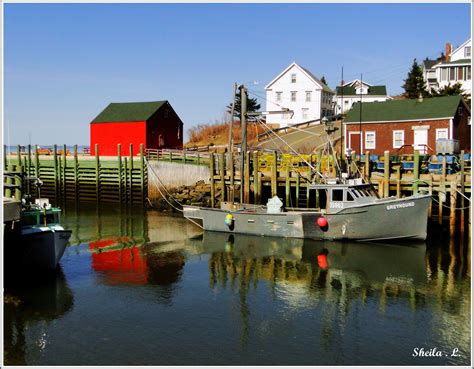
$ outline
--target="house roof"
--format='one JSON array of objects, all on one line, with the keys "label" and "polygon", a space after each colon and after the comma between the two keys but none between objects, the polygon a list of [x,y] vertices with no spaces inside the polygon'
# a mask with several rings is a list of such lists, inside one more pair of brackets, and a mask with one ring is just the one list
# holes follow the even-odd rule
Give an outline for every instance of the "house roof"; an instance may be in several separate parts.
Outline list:
[{"label": "house roof", "polygon": [[[350,86],[344,85],[346,86],[338,86],[336,89],[336,95],[339,96],[343,95],[346,96],[354,95],[358,96],[361,95],[356,93],[356,89],[354,86]],[[379,96],[381,95],[386,96],[387,94],[386,90],[386,86],[382,85],[378,86],[370,86],[368,90],[368,94],[363,94],[363,96],[372,96],[376,95]]]},{"label": "house roof", "polygon": [[303,67],[301,67],[309,76],[322,86],[323,90],[327,92],[334,93],[328,86],[315,76],[307,69]]},{"label": "house roof", "polygon": [[439,67],[446,65],[466,64],[471,64],[471,59],[469,58],[465,58],[467,59],[461,59],[453,61],[445,62],[440,63],[435,66],[436,67],[434,68]]},{"label": "house roof", "polygon": [[424,67],[425,65],[425,69],[430,69],[435,65],[441,62],[442,60],[439,58],[435,60],[431,60],[427,59],[423,61]]},{"label": "house roof", "polygon": [[295,66],[302,71],[311,79],[317,84],[325,91],[330,93],[334,93],[327,85],[322,82],[317,78],[308,70],[302,67],[295,62],[291,64],[265,87],[265,89],[269,89],[271,85],[272,85],[285,74],[294,66]]},{"label": "house roof", "polygon": [[345,123],[360,123],[360,108],[362,104],[362,122],[373,122],[404,121],[424,119],[435,119],[453,117],[456,113],[458,107],[462,100],[461,96],[458,95],[454,96],[446,96],[442,97],[426,98],[421,102],[416,99],[394,100],[382,102],[364,103],[356,103],[346,116]]},{"label": "house roof", "polygon": [[166,99],[165,101],[143,102],[112,103],[111,103],[90,123],[109,122],[125,122],[144,121],[148,119],[167,102]]},{"label": "house roof", "polygon": [[460,45],[454,49],[452,50],[451,55],[455,53],[462,48],[468,44],[471,40],[471,38],[468,39]]}]

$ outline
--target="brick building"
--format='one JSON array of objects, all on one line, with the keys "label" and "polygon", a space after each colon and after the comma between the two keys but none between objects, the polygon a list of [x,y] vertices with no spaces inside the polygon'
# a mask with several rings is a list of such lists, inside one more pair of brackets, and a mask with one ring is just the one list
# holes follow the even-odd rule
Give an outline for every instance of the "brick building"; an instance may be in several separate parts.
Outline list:
[{"label": "brick building", "polygon": [[369,151],[374,154],[381,155],[387,150],[394,154],[412,154],[414,150],[418,150],[422,153],[431,155],[436,153],[436,140],[441,139],[458,140],[460,149],[470,153],[470,109],[461,96],[447,96],[432,98],[397,100],[382,102],[355,104],[346,117],[344,124],[344,141],[345,149],[349,148],[358,153]]},{"label": "brick building", "polygon": [[117,145],[121,143],[121,155],[129,155],[129,146],[133,143],[133,155],[139,154],[141,143],[147,149],[159,149],[164,148],[183,149],[183,123],[168,101],[150,102],[110,103],[90,124],[90,145],[91,155],[95,155],[95,144],[99,144],[99,155],[117,155]]}]

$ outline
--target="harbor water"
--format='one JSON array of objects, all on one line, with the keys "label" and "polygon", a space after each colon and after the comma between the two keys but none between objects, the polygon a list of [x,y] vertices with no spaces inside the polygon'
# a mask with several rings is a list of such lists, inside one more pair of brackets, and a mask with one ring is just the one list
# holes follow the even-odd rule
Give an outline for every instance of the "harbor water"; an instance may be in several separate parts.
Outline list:
[{"label": "harbor water", "polygon": [[7,365],[315,365],[469,365],[471,361],[470,257],[468,247],[459,241],[448,242],[441,233],[425,242],[398,244],[325,242],[204,232],[178,215],[165,215],[154,211],[113,208],[69,207],[64,208],[63,224],[74,233],[57,271],[49,275],[5,276],[4,329],[4,360]]}]

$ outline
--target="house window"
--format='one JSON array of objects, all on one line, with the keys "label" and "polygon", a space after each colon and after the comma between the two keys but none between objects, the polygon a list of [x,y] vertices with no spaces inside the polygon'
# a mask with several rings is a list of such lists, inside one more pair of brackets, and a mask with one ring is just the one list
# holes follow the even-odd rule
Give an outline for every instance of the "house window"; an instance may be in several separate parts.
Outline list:
[{"label": "house window", "polygon": [[448,139],[448,128],[444,128],[440,129],[436,129],[436,140],[443,139]]},{"label": "house window", "polygon": [[456,68],[458,69],[458,73],[457,80],[464,80],[464,69],[465,68],[461,67]]},{"label": "house window", "polygon": [[296,91],[292,91],[291,94],[291,101],[294,102],[296,101]]},{"label": "house window", "polygon": [[467,57],[471,57],[471,48],[470,46],[466,46],[464,49],[464,57],[469,58]]},{"label": "house window", "polygon": [[396,130],[394,131],[393,132],[393,148],[401,148],[404,144],[404,131],[402,130]]},{"label": "house window", "polygon": [[292,73],[294,74],[291,74],[291,83],[296,83],[296,74]]},{"label": "house window", "polygon": [[344,103],[344,105],[348,105],[349,104],[349,100],[345,100]]},{"label": "house window", "polygon": [[450,67],[449,70],[449,80],[451,81],[455,80],[455,72],[456,68],[454,67]]},{"label": "house window", "polygon": [[307,119],[308,117],[308,110],[310,109],[306,108],[302,108],[302,117],[303,119]]},{"label": "house window", "polygon": [[376,135],[374,131],[370,131],[372,132],[365,132],[365,149],[375,149],[376,141]]},{"label": "house window", "polygon": [[467,74],[466,72],[467,76],[467,80],[471,80],[471,66],[467,66]]},{"label": "house window", "polygon": [[306,91],[306,97],[305,101],[308,102],[312,101],[311,100],[311,91]]},{"label": "house window", "polygon": [[276,92],[276,100],[277,102],[281,102],[282,96],[282,92]]},{"label": "house window", "polygon": [[169,113],[168,109],[165,109],[164,112],[164,118],[168,118]]},{"label": "house window", "polygon": [[441,68],[441,81],[447,81],[448,77],[447,79],[447,73],[448,69],[446,68]]}]

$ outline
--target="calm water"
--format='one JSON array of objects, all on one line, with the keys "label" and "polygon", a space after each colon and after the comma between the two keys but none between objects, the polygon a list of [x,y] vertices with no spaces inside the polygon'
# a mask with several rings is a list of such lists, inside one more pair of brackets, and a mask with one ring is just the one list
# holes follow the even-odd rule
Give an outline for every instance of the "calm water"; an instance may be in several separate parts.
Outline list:
[{"label": "calm water", "polygon": [[[470,358],[470,263],[467,251],[455,243],[397,245],[315,242],[205,233],[180,218],[158,213],[94,209],[66,209],[64,221],[74,234],[57,273],[46,279],[31,278],[25,283],[12,283],[6,279],[4,314],[5,364],[12,365],[226,365],[273,364],[286,365],[469,365]],[[443,351],[443,357],[413,357],[414,349],[434,350]]]}]

